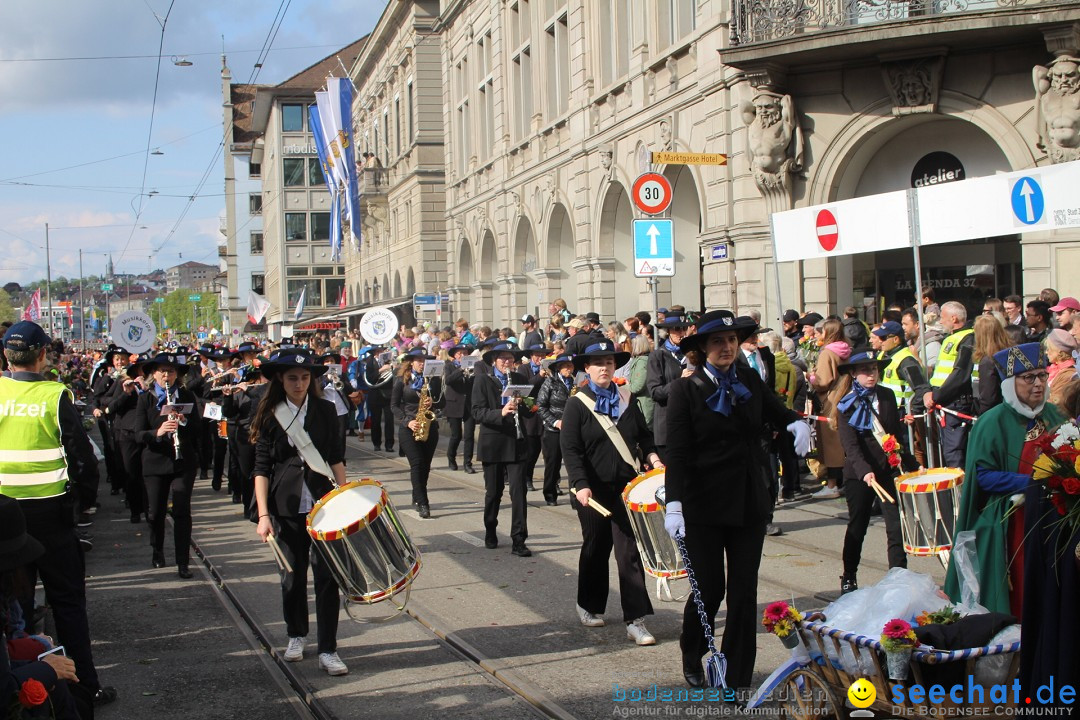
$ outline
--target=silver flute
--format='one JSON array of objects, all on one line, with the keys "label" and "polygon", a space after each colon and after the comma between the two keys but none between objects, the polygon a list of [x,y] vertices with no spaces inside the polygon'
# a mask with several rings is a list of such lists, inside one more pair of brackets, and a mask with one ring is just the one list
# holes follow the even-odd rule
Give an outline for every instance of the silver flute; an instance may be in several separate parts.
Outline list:
[{"label": "silver flute", "polygon": [[[167,419],[178,423],[178,429],[172,435],[175,459],[179,460],[182,457],[180,444],[181,442],[179,432],[179,413],[170,412]],[[165,385],[166,395],[166,404],[173,405],[169,385],[166,381]]]},{"label": "silver flute", "polygon": [[521,396],[515,394],[512,399],[514,403],[514,411],[513,409],[517,441],[525,439],[525,436],[520,416],[520,404]]}]

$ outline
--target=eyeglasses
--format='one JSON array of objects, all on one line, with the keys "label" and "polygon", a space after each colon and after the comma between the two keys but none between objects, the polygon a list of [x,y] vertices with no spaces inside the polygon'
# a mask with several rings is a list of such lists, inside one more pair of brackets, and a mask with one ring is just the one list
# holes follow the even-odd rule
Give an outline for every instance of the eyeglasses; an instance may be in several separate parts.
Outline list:
[{"label": "eyeglasses", "polygon": [[1015,376],[1017,379],[1022,380],[1029,385],[1033,385],[1037,382],[1046,382],[1049,377],[1049,372],[1038,372],[1036,373],[1026,373]]}]

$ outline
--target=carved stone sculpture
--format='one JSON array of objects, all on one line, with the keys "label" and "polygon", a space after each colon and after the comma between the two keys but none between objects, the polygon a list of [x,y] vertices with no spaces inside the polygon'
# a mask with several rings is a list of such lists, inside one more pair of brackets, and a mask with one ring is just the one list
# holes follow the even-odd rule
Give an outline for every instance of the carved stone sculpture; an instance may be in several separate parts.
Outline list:
[{"label": "carved stone sculpture", "polygon": [[1060,55],[1046,67],[1036,66],[1033,72],[1033,80],[1037,96],[1037,125],[1038,133],[1037,146],[1046,152],[1054,164],[1080,159],[1080,59],[1069,55]]},{"label": "carved stone sculpture", "polygon": [[749,129],[748,138],[748,147],[753,175],[758,186],[762,191],[788,187],[788,175],[803,168],[803,135],[797,120],[791,96],[781,94],[768,90],[759,89],[751,101],[741,106],[743,118]]},{"label": "carved stone sculpture", "polygon": [[670,150],[672,146],[672,134],[670,122],[664,120],[659,123],[660,147],[663,150]]}]

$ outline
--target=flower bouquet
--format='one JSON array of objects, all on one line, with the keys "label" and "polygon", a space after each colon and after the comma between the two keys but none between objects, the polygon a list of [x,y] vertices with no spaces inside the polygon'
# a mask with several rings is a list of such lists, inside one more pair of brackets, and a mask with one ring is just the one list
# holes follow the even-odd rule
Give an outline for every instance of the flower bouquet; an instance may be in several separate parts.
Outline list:
[{"label": "flower bouquet", "polygon": [[902,619],[894,618],[885,624],[880,640],[881,645],[886,654],[889,678],[895,680],[904,680],[908,677],[909,665],[912,651],[919,642],[910,624]]},{"label": "flower bouquet", "polygon": [[797,629],[797,624],[802,621],[802,615],[793,607],[782,601],[777,601],[770,604],[765,608],[762,619],[762,624],[768,632],[775,634],[789,650],[799,646],[801,642]]},{"label": "flower bouquet", "polygon": [[886,456],[890,468],[894,469],[899,468],[901,464],[900,447],[898,442],[895,436],[891,434],[885,434],[880,439],[882,449]]},{"label": "flower bouquet", "polygon": [[944,625],[951,624],[957,621],[961,618],[960,614],[950,604],[936,611],[925,611],[916,617],[916,622],[920,627],[925,625],[938,624]]},{"label": "flower bouquet", "polygon": [[1045,486],[1051,501],[1064,525],[1064,534],[1069,538],[1080,530],[1080,430],[1075,423],[1069,422],[1062,425],[1053,433],[1047,433],[1038,442],[1043,454],[1033,463],[1032,474],[1033,480]]}]

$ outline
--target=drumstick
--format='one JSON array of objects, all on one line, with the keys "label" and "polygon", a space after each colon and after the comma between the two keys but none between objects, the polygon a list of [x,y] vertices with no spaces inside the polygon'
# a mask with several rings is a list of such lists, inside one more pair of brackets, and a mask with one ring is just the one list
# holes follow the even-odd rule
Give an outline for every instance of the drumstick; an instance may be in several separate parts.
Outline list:
[{"label": "drumstick", "polygon": [[883,487],[874,480],[872,482],[872,486],[879,497],[882,501],[886,501],[892,504],[895,504],[895,500],[891,497]]},{"label": "drumstick", "polygon": [[288,573],[292,573],[293,569],[279,546],[275,537],[272,533],[268,533],[267,540],[279,561],[279,565]]},{"label": "drumstick", "polygon": [[588,500],[588,506],[591,507],[598,512],[601,516],[606,517],[611,517],[611,512],[604,507],[595,500],[595,498],[590,497]]}]

